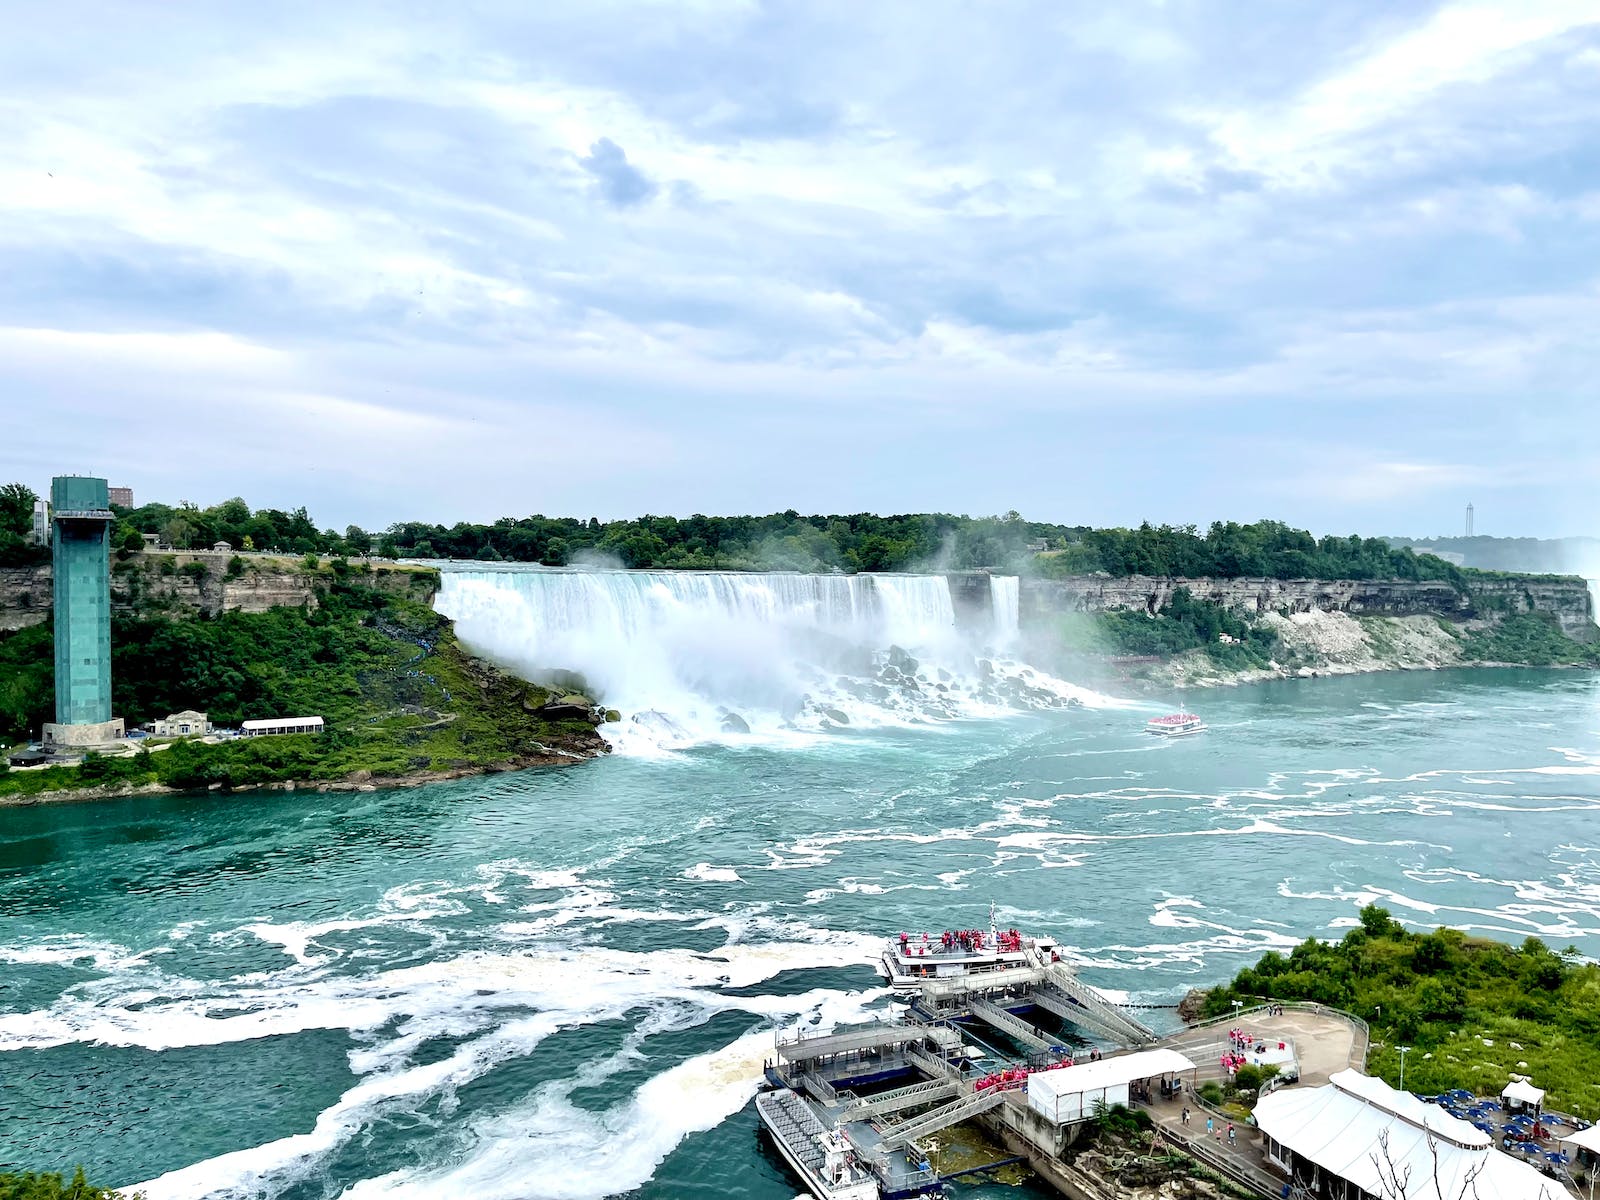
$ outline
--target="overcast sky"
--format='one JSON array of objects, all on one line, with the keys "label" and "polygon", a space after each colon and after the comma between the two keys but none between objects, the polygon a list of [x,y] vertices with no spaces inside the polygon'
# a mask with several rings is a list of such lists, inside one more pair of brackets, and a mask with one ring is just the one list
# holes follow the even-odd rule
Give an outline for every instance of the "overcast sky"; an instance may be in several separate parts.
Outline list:
[{"label": "overcast sky", "polygon": [[1276,516],[1321,532],[1456,533],[1471,499],[1480,533],[1600,534],[1600,0],[1484,3],[935,3],[362,5],[22,2],[9,5],[0,60],[0,472],[43,488],[53,472],[103,473],[150,499],[308,506],[321,525],[544,514],[942,510],[1103,524]]}]

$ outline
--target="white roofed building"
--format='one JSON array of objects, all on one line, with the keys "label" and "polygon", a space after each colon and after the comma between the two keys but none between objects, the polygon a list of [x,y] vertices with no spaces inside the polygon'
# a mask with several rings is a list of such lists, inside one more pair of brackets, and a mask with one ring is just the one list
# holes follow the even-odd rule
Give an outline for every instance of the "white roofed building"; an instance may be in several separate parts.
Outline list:
[{"label": "white roofed building", "polygon": [[240,737],[249,737],[294,734],[321,734],[325,725],[321,716],[245,720],[241,724]]},{"label": "white roofed building", "polygon": [[1130,1085],[1140,1081],[1195,1070],[1195,1064],[1178,1051],[1163,1048],[1121,1055],[1068,1067],[1034,1072],[1027,1077],[1028,1106],[1056,1126],[1092,1118],[1099,1107],[1128,1106],[1130,1098]]},{"label": "white roofed building", "polygon": [[1280,1089],[1261,1099],[1253,1114],[1264,1137],[1268,1161],[1288,1173],[1314,1196],[1331,1200],[1399,1200],[1440,1195],[1447,1200],[1563,1200],[1568,1191],[1527,1163],[1495,1149],[1493,1137],[1438,1107],[1351,1069],[1334,1073],[1322,1087]]}]

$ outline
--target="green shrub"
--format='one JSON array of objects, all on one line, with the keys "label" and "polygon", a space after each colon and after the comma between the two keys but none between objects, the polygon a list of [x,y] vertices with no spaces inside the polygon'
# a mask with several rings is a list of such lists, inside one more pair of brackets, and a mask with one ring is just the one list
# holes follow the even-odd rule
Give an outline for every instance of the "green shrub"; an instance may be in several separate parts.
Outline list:
[{"label": "green shrub", "polygon": [[20,1174],[0,1173],[0,1200],[140,1200],[144,1193],[137,1193],[130,1195],[90,1185],[85,1178],[83,1170],[80,1166],[68,1182],[59,1174],[24,1173]]}]

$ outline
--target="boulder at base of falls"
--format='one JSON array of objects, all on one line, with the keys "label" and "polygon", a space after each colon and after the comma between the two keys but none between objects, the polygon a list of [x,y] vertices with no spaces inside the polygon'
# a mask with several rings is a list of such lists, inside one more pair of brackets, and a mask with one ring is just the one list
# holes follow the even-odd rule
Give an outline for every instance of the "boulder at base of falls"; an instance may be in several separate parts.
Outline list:
[{"label": "boulder at base of falls", "polygon": [[575,693],[569,693],[549,700],[536,711],[543,719],[555,721],[566,720],[592,720],[594,715],[594,704],[585,696]]},{"label": "boulder at base of falls", "polygon": [[908,675],[914,675],[919,669],[919,662],[904,649],[896,645],[891,645],[888,651],[888,660],[889,664]]},{"label": "boulder at base of falls", "polygon": [[840,709],[829,707],[824,707],[819,710],[823,716],[839,724],[849,725],[850,721],[849,716]]},{"label": "boulder at base of falls", "polygon": [[749,734],[751,729],[746,720],[737,713],[731,711],[723,713],[721,721],[721,730],[725,733]]}]

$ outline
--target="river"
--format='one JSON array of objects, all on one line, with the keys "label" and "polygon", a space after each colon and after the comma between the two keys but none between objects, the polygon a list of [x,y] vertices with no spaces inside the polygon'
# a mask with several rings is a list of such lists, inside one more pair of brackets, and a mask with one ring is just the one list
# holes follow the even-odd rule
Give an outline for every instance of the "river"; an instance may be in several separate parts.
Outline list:
[{"label": "river", "polygon": [[1600,955],[1600,686],[1590,673],[1485,670],[1278,682],[1193,696],[1211,732],[1172,743],[1144,736],[1142,711],[1084,708],[730,744],[369,795],[264,794],[164,798],[0,811],[0,1162],[61,1169],[81,1160],[98,1179],[171,1197],[793,1197],[799,1186],[756,1135],[750,1096],[776,1028],[860,1019],[887,1004],[868,960],[887,933],[983,925],[992,900],[1003,924],[1059,935],[1089,982],[1159,1004],[1307,936],[1337,937],[1373,899],[1419,927],[1444,922],[1518,942],[1529,934]]}]

